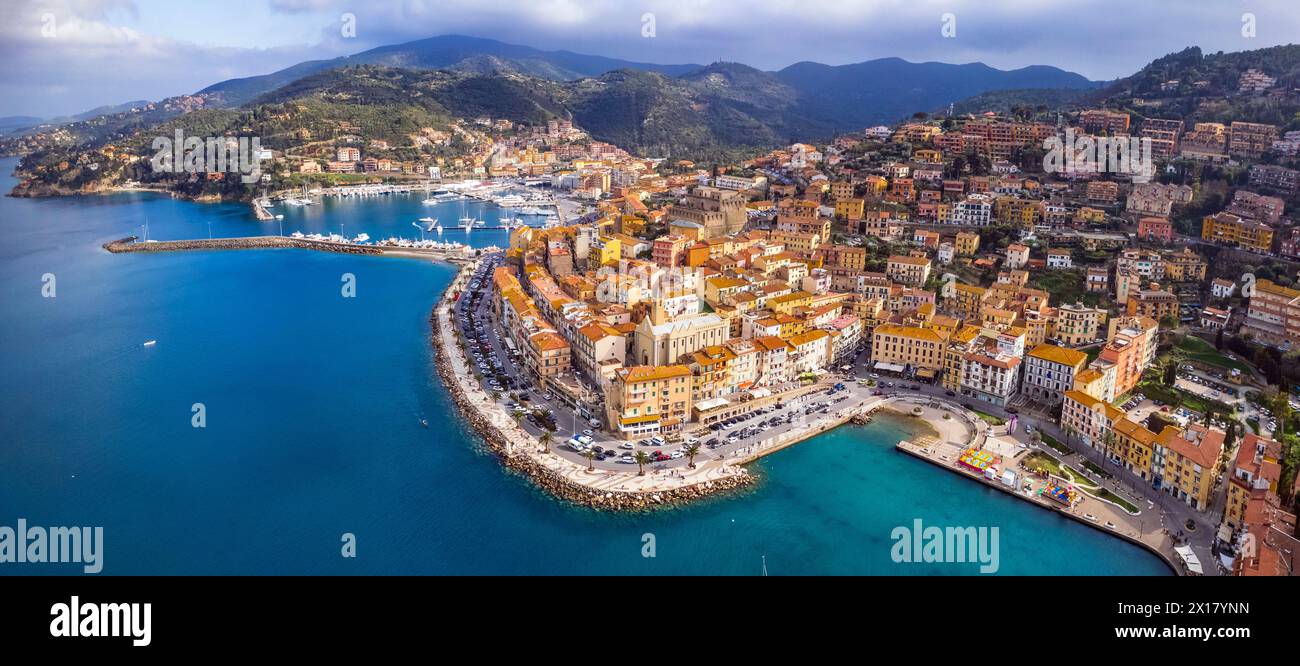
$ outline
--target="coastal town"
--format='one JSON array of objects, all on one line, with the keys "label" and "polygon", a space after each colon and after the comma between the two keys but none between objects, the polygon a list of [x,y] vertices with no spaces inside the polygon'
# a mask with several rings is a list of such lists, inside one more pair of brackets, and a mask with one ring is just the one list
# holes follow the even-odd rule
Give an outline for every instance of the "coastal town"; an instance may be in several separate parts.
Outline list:
[{"label": "coastal town", "polygon": [[[919,456],[1110,530],[1160,550],[1186,574],[1287,575],[1295,560],[1296,440],[1284,357],[1300,338],[1300,291],[1294,288],[1297,226],[1283,213],[1297,192],[1297,171],[1279,164],[1295,158],[1300,136],[1253,123],[1194,126],[1097,108],[1047,125],[992,115],[919,120],[838,137],[830,145],[795,144],[734,165],[703,169],[688,161],[641,159],[619,152],[542,162],[494,150],[495,170],[516,168],[520,159],[563,198],[581,196],[592,211],[563,223],[512,228],[508,247],[474,261],[451,291],[444,336],[516,450],[565,472],[578,485],[651,493],[744,475],[744,463],[839,424],[869,420],[877,409],[970,425],[931,436],[931,445],[899,444]],[[1021,156],[1068,128],[1081,135],[1150,138],[1164,182],[1117,174],[1028,172]],[[1237,185],[1209,196],[1211,174],[1230,169]],[[1178,181],[1192,169],[1205,180]]]}]

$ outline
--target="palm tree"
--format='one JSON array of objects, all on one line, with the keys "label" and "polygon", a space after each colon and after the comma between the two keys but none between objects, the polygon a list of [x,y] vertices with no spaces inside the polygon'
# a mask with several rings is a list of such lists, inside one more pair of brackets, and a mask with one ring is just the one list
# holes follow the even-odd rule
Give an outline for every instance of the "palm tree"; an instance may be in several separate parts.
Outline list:
[{"label": "palm tree", "polygon": [[553,433],[549,430],[544,430],[539,437],[539,441],[541,445],[541,452],[545,453],[548,449],[548,447],[553,438]]},{"label": "palm tree", "polygon": [[512,411],[511,415],[517,427],[521,427],[522,422],[524,417],[523,413],[516,411]]},{"label": "palm tree", "polygon": [[685,452],[688,458],[688,467],[692,469],[696,468],[694,461],[695,456],[697,455],[700,449],[699,445],[696,443],[692,443],[685,448]]},{"label": "palm tree", "polygon": [[635,456],[635,460],[639,468],[638,476],[644,476],[644,466],[650,462],[649,456],[643,451],[636,451]]},{"label": "palm tree", "polygon": [[590,472],[594,471],[594,463],[595,451],[591,448],[586,448],[583,453],[584,457],[588,460],[589,465],[587,471]]}]

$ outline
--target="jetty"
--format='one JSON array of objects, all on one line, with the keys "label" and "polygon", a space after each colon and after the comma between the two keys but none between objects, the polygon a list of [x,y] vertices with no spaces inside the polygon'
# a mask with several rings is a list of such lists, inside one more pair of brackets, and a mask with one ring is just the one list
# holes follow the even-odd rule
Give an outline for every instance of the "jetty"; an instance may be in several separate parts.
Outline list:
[{"label": "jetty", "polygon": [[162,241],[140,241],[137,237],[132,236],[104,243],[103,248],[112,253],[151,253],[185,251],[259,249],[289,248],[343,254],[379,256],[384,255],[417,257],[454,262],[471,261],[476,250],[465,246],[454,248],[432,248],[366,244],[273,235],[263,236]]}]

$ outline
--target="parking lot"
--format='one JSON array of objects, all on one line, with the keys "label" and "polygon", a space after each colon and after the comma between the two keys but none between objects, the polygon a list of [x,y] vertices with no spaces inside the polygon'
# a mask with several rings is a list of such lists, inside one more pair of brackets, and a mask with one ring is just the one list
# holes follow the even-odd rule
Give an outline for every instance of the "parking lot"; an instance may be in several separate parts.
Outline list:
[{"label": "parking lot", "polygon": [[[456,321],[465,338],[467,355],[478,368],[485,390],[497,392],[499,404],[520,415],[520,426],[539,441],[543,432],[552,432],[548,448],[554,453],[586,465],[588,449],[594,454],[591,464],[598,468],[625,470],[636,465],[636,452],[644,452],[649,459],[647,469],[669,469],[688,465],[687,447],[697,445],[696,464],[708,459],[741,456],[763,442],[802,427],[835,409],[857,404],[881,390],[872,390],[852,380],[828,374],[818,384],[789,392],[801,395],[769,405],[705,428],[698,424],[674,442],[657,436],[628,442],[601,429],[601,420],[584,418],[539,389],[524,374],[521,354],[510,349],[491,311],[492,272],[502,263],[499,255],[485,258],[476,271],[456,307]],[[588,406],[592,411],[599,412],[593,404]]]}]

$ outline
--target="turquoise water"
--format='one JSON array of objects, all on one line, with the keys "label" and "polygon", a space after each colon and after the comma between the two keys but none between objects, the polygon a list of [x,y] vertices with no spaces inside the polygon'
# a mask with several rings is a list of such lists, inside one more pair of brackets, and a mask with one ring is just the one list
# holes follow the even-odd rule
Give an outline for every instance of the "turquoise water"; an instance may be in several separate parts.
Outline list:
[{"label": "turquoise water", "polygon": [[[105,527],[105,574],[255,573],[760,574],[764,555],[770,573],[971,574],[975,565],[893,564],[889,531],[920,517],[927,526],[999,526],[1001,573],[1165,574],[1163,563],[1139,549],[892,451],[904,433],[891,423],[841,429],[769,457],[754,468],[763,480],[756,490],[682,509],[643,515],[605,515],[554,502],[477,450],[470,434],[459,424],[433,370],[427,316],[453,270],[415,259],[358,257],[283,250],[114,256],[99,249],[100,242],[130,234],[147,219],[154,239],[220,236],[248,235],[275,225],[252,221],[245,206],[193,204],[148,194],[37,201],[0,198],[0,347],[0,524],[96,525]],[[348,234],[393,235],[427,213],[419,201],[390,197],[298,209],[293,228],[325,232],[340,218]],[[74,573],[77,566],[0,565],[0,573]],[[340,557],[342,534],[357,536],[357,559]],[[356,275],[357,298],[339,296],[343,273]],[[206,406],[207,428],[191,428],[192,404]],[[41,298],[42,275],[55,275],[57,297]],[[642,558],[643,534],[654,534],[655,558]],[[475,244],[501,243],[488,232],[473,232]],[[11,172],[13,160],[0,160],[0,171]]]}]

